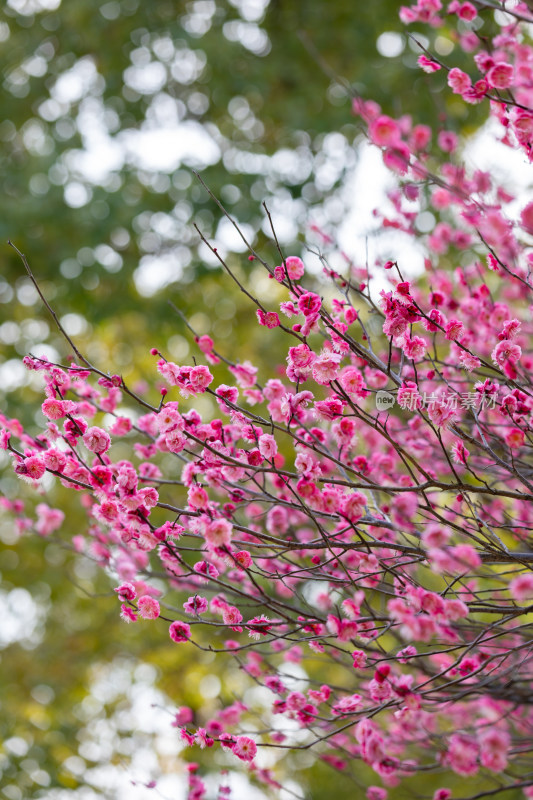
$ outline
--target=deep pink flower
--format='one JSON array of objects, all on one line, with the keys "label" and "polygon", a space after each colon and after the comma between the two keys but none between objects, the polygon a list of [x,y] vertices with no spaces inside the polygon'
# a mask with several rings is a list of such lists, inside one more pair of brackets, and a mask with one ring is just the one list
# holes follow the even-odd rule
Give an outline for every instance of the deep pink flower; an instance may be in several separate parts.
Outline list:
[{"label": "deep pink flower", "polygon": [[188,503],[191,509],[205,509],[208,505],[209,501],[209,497],[205,489],[197,484],[194,484],[188,488]]},{"label": "deep pink flower", "polygon": [[[521,212],[520,218],[521,220],[522,226],[528,233],[533,234],[533,202],[531,202],[525,206]],[[533,127],[533,120],[532,122],[532,129]]]},{"label": "deep pink flower", "polygon": [[512,579],[509,585],[510,593],[514,600],[520,603],[529,603],[533,602],[533,573],[524,573]]},{"label": "deep pink flower", "polygon": [[307,317],[317,314],[320,309],[322,301],[318,295],[312,292],[306,292],[298,298],[298,310]]},{"label": "deep pink flower", "polygon": [[184,610],[187,614],[196,615],[202,614],[206,612],[208,608],[208,603],[207,599],[198,595],[190,596],[187,601],[183,605]]},{"label": "deep pink flower", "polygon": [[224,608],[222,614],[224,623],[230,626],[233,631],[240,632],[243,630],[239,625],[243,618],[241,612],[234,606],[228,606]]},{"label": "deep pink flower", "polygon": [[463,441],[457,440],[452,444],[452,459],[457,463],[465,465],[470,454],[464,445]]},{"label": "deep pink flower", "polygon": [[141,616],[145,619],[156,619],[160,614],[160,607],[158,601],[148,595],[144,595],[139,598],[137,602],[140,616]]},{"label": "deep pink flower", "polygon": [[260,452],[263,457],[271,461],[277,453],[278,449],[276,441],[274,436],[270,434],[264,434],[259,437],[258,442],[258,447]]},{"label": "deep pink flower", "polygon": [[360,492],[354,492],[345,498],[343,505],[342,512],[351,522],[356,522],[364,516],[366,508],[367,500],[365,496]]},{"label": "deep pink flower", "polygon": [[179,643],[187,642],[190,638],[191,634],[190,626],[186,623],[179,621],[174,621],[169,628],[169,633],[170,637],[174,642]]},{"label": "deep pink flower", "polygon": [[248,569],[252,566],[253,562],[252,558],[249,552],[245,550],[243,550],[232,554],[232,558],[237,564],[240,568],[244,569]]},{"label": "deep pink flower", "polygon": [[316,402],[314,406],[316,414],[320,419],[327,420],[332,420],[336,419],[342,415],[343,407],[343,401],[338,398],[329,398],[331,399]]},{"label": "deep pink flower", "polygon": [[363,669],[366,665],[366,655],[364,651],[360,650],[356,650],[352,652],[353,663],[353,667],[357,669]]},{"label": "deep pink flower", "polygon": [[137,612],[129,606],[124,603],[121,607],[121,611],[120,615],[123,620],[127,623],[137,622],[138,617]]}]

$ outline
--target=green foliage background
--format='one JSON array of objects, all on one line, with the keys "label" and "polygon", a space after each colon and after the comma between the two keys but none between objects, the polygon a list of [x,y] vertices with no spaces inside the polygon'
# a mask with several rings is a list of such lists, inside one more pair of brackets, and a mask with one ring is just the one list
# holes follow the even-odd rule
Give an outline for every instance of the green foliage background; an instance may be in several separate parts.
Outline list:
[{"label": "green foliage background", "polygon": [[[251,308],[211,264],[193,228],[194,221],[209,238],[216,234],[221,211],[189,171],[194,166],[235,217],[256,232],[256,244],[274,262],[278,256],[263,229],[262,201],[274,207],[281,197],[295,219],[294,232],[282,242],[287,252],[299,252],[299,235],[311,209],[321,208],[324,219],[333,227],[340,219],[324,202],[337,192],[357,159],[358,128],[350,113],[349,86],[396,116],[405,112],[437,129],[445,112],[458,131],[466,125],[464,105],[445,104],[439,91],[445,79],[428,80],[415,66],[418,52],[404,40],[402,53],[393,59],[379,54],[375,43],[384,31],[399,31],[397,0],[350,4],[340,0],[193,0],[189,2],[122,0],[9,0],[0,11],[0,74],[2,82],[0,229],[0,396],[2,411],[36,427],[43,419],[36,413],[38,395],[30,376],[17,372],[16,359],[47,344],[64,359],[67,350],[28,284],[19,259],[4,243],[11,238],[27,255],[47,297],[72,330],[81,350],[103,369],[122,372],[131,384],[148,377],[154,368],[148,349],[156,345],[181,363],[198,351],[166,300],[174,301],[201,332],[213,335],[221,352],[267,366],[270,356],[256,325],[250,328]],[[104,770],[111,763],[124,776],[123,785],[135,778],[134,755],[147,747],[156,752],[156,731],[143,732],[131,710],[137,685],[158,694],[162,706],[202,703],[203,678],[227,667],[202,653],[194,664],[187,649],[167,647],[166,634],[155,625],[123,626],[107,575],[73,553],[69,542],[83,524],[83,511],[55,486],[40,499],[67,509],[67,519],[57,538],[43,540],[30,531],[20,541],[9,518],[0,521],[1,602],[18,624],[14,642],[4,641],[0,663],[0,797],[16,800],[35,798],[118,797]],[[96,129],[108,144],[123,148],[126,137],[164,124],[156,104],[178,110],[180,122],[202,126],[216,143],[221,156],[204,164],[201,144],[171,169],[149,170],[130,154],[101,176],[81,170],[80,160]],[[357,796],[363,772],[347,778],[297,753],[287,764],[308,797]],[[139,267],[149,260],[159,292],[139,294]],[[418,779],[391,798],[430,794],[438,782]],[[163,772],[183,774],[183,762],[163,749],[158,762]],[[1,492],[12,498],[21,494],[21,485],[6,471],[0,482]],[[257,283],[258,275],[243,255],[229,257],[244,277]],[[160,76],[149,89],[136,87],[134,67]],[[316,178],[332,149],[342,154],[326,181]],[[470,128],[481,123],[483,110],[468,109]],[[157,275],[163,256],[170,265],[166,280]],[[445,47],[454,47],[450,31],[440,30]],[[225,673],[227,685],[239,685],[240,675]],[[28,492],[26,500],[29,515],[36,498]],[[78,92],[71,75],[85,76]],[[159,711],[172,736],[168,711]]]}]

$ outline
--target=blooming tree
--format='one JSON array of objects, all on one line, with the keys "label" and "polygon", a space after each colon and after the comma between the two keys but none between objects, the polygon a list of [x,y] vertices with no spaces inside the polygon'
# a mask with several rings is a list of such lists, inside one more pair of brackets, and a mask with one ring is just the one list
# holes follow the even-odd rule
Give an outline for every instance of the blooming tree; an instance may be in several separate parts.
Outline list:
[{"label": "blooming tree", "polygon": [[[261,752],[310,750],[335,770],[374,776],[366,789],[368,800],[384,800],[393,788],[422,772],[440,775],[434,800],[447,800],[460,775],[463,797],[496,795],[515,788],[532,798],[533,672],[531,617],[533,610],[533,551],[528,545],[533,517],[531,340],[533,202],[520,202],[487,172],[468,170],[458,157],[458,137],[450,130],[433,131],[411,119],[388,117],[376,103],[356,97],[352,106],[396,180],[389,213],[376,212],[383,226],[397,228],[425,245],[425,274],[411,281],[400,254],[373,270],[349,264],[344,272],[330,267],[331,240],[324,235],[320,255],[327,280],[319,286],[299,257],[280,254],[280,265],[272,266],[250,245],[250,260],[260,262],[285,295],[277,310],[242,284],[265,334],[287,344],[276,360],[284,367],[262,376],[253,364],[225,359],[209,336],[195,336],[201,356],[191,365],[177,365],[154,347],[155,369],[165,384],[157,403],[90,363],[67,335],[73,359],[63,366],[29,354],[23,362],[44,377],[46,427],[38,437],[27,434],[18,420],[1,417],[0,446],[11,453],[16,474],[37,487],[47,471],[79,495],[87,516],[87,530],[73,537],[74,547],[97,561],[113,580],[124,622],[157,625],[172,647],[206,650],[236,660],[250,682],[268,690],[269,700],[259,715],[239,698],[210,717],[181,706],[175,713],[176,734],[190,748],[220,748],[268,788],[280,788],[276,774],[261,762]],[[446,70],[448,90],[467,104],[485,103],[504,144],[520,153],[528,170],[533,139],[533,48],[528,39],[533,14],[527,3],[509,3],[495,17],[499,29],[490,38],[479,33],[483,15],[493,17],[499,3],[422,0],[399,11],[404,24],[458,22],[458,43],[472,58],[471,74],[449,66],[424,47],[418,65],[429,74]],[[36,506],[35,533],[45,537],[62,526],[64,514],[42,502]],[[206,394],[219,406],[216,418],[203,419],[193,401]],[[429,207],[438,221],[426,237],[415,227],[418,214]],[[20,502],[4,500],[23,531],[30,526]],[[205,796],[204,782],[191,765],[190,798]],[[132,451],[129,459],[114,456],[117,441]],[[491,778],[489,790],[478,793],[480,775]],[[210,247],[231,277],[236,277],[214,247]],[[126,396],[131,406],[128,417],[119,411]]]}]

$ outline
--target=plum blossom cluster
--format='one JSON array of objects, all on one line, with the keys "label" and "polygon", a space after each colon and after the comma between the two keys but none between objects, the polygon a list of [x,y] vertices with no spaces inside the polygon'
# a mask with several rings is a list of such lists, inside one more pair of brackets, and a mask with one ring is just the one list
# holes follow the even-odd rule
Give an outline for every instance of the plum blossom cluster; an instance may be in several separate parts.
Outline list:
[{"label": "plum blossom cluster", "polygon": [[[385,800],[390,790],[432,770],[441,777],[435,800],[477,795],[480,779],[501,790],[517,787],[533,798],[530,762],[533,729],[531,613],[533,609],[533,473],[531,467],[533,420],[532,258],[533,204],[517,206],[513,194],[487,173],[467,170],[457,159],[457,136],[451,129],[434,132],[408,118],[392,119],[374,102],[357,99],[353,106],[398,182],[389,194],[390,208],[375,211],[378,221],[424,243],[426,272],[417,280],[405,280],[399,256],[384,263],[389,286],[374,293],[367,268],[351,265],[343,275],[328,266],[330,253],[323,253],[324,281],[316,283],[299,256],[289,256],[274,266],[261,259],[284,299],[272,311],[263,297],[251,317],[266,337],[285,335],[285,348],[270,375],[254,364],[221,358],[209,336],[194,337],[208,364],[179,365],[166,358],[163,348],[153,348],[154,376],[166,382],[157,399],[135,394],[117,374],[108,375],[82,357],[62,365],[29,355],[25,367],[43,375],[45,426],[36,436],[15,420],[0,416],[0,446],[10,454],[16,475],[37,487],[47,472],[78,495],[87,515],[87,530],[73,537],[74,548],[96,560],[113,578],[123,620],[132,624],[158,626],[170,647],[211,650],[220,659],[236,660],[246,680],[268,691],[259,726],[253,709],[224,693],[216,709],[182,707],[173,715],[177,737],[190,748],[217,748],[267,788],[280,788],[282,758],[274,770],[261,768],[261,749],[312,750],[331,769],[352,776],[363,762],[374,777],[367,800]],[[524,3],[516,3],[492,40],[475,35],[486,2],[420,0],[400,12],[405,24],[424,22],[435,28],[458,21],[460,46],[472,56],[472,77],[454,67],[448,70],[448,88],[468,104],[483,102],[500,127],[503,142],[530,157],[533,116],[533,52],[520,25],[533,15]],[[63,512],[39,502],[32,517],[19,500],[4,500],[21,534],[47,536],[62,529]],[[400,407],[395,415],[383,415],[374,400],[378,392],[391,392]],[[189,770],[190,798],[204,798],[207,789],[193,764]],[[429,207],[437,220],[431,233],[422,235],[415,224],[418,214]],[[429,77],[447,66],[425,54],[418,61]],[[209,397],[217,413],[204,419],[195,406],[198,395]]]}]

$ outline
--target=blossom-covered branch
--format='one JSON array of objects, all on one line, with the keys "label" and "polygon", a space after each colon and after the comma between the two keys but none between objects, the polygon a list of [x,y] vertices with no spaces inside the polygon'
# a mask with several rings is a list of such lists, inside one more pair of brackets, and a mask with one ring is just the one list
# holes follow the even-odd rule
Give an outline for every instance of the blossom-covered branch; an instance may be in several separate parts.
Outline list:
[{"label": "blossom-covered branch", "polygon": [[[319,283],[295,254],[272,266],[250,246],[250,259],[260,261],[284,297],[278,305],[241,282],[215,246],[204,240],[251,302],[250,319],[279,347],[270,375],[219,353],[211,337],[192,334],[206,364],[178,365],[165,357],[164,347],[153,347],[154,378],[167,384],[154,403],[129,388],[120,376],[93,367],[67,339],[81,367],[27,355],[25,366],[43,375],[45,429],[34,437],[17,420],[1,417],[0,446],[11,453],[16,474],[37,486],[47,471],[80,495],[88,518],[86,533],[74,537],[75,548],[97,560],[114,582],[124,621],[160,626],[170,645],[208,650],[235,660],[250,681],[269,690],[270,700],[257,716],[241,699],[220,707],[214,718],[180,707],[174,722],[185,745],[221,748],[244,763],[265,786],[280,788],[271,771],[261,768],[260,750],[312,750],[334,769],[355,775],[357,762],[364,762],[383,785],[368,787],[368,800],[384,800],[389,788],[423,771],[443,775],[434,800],[452,797],[446,782],[454,776],[494,775],[498,787],[479,793],[475,781],[463,783],[472,799],[519,788],[533,798],[530,770],[533,725],[531,616],[533,605],[532,347],[531,294],[533,203],[523,203],[485,171],[471,171],[459,160],[457,135],[451,130],[434,131],[407,118],[392,119],[374,101],[355,99],[353,107],[398,183],[389,194],[390,210],[375,212],[382,226],[397,229],[425,245],[425,274],[412,279],[400,253],[374,268],[350,265],[347,275],[331,267],[334,245],[325,235],[319,252],[325,279]],[[472,76],[453,66],[447,73],[448,88],[468,104],[483,103],[500,127],[501,141],[530,161],[533,132],[533,50],[522,22],[531,16],[524,2],[513,5],[511,18],[490,41],[477,35],[478,15],[492,13],[491,3],[422,0],[400,11],[404,23],[459,24],[461,48],[472,55]],[[61,527],[64,512],[40,502],[33,525],[18,501],[4,501],[21,527],[46,537]],[[419,212],[430,208],[438,221],[426,237],[415,226]],[[194,403],[203,394],[219,409],[214,418],[202,418]],[[443,67],[427,50],[418,63],[431,76]],[[191,768],[190,797],[202,798],[206,786]],[[288,665],[296,664],[302,676],[295,690]],[[382,291],[370,290],[370,277],[378,276]]]}]

